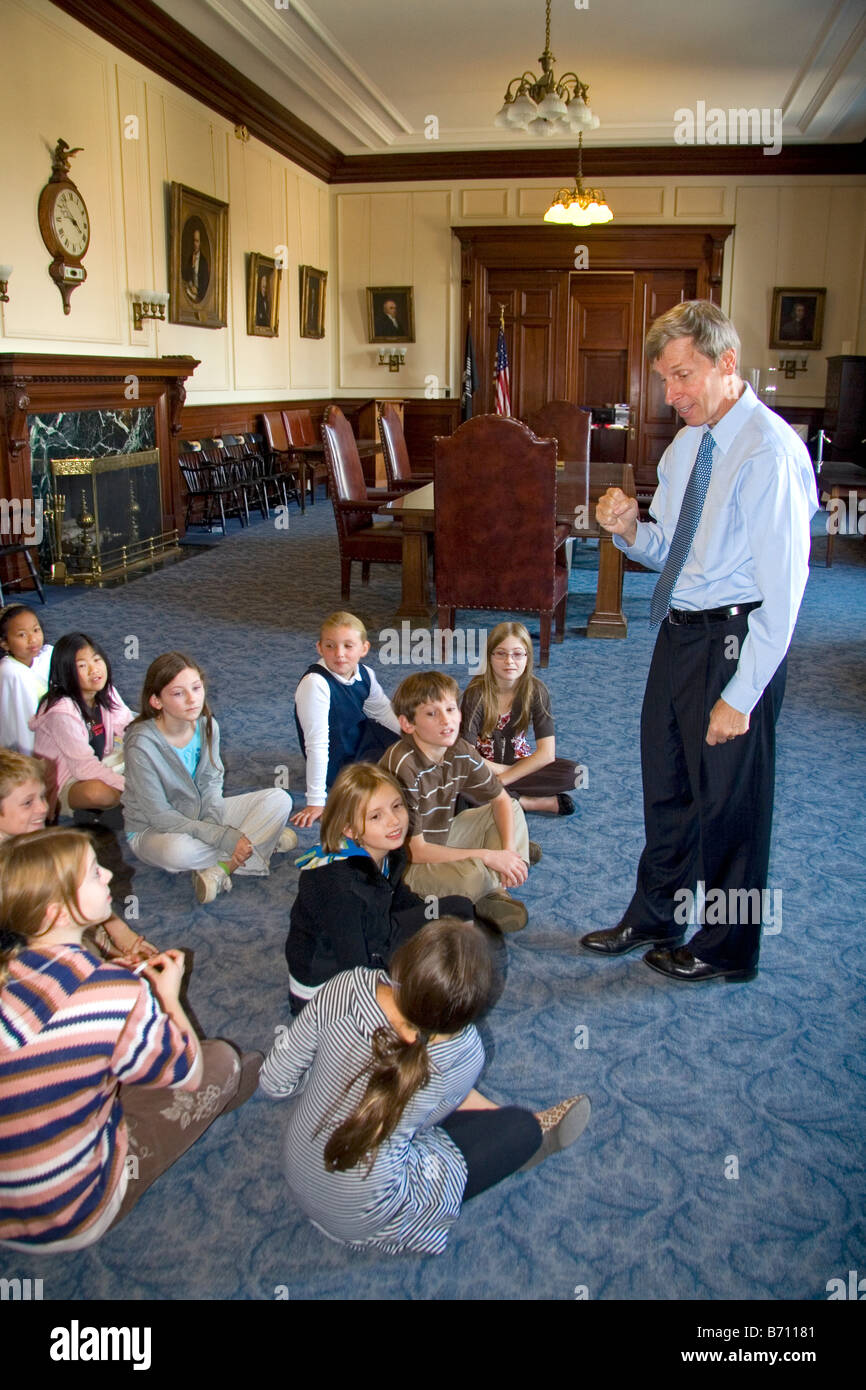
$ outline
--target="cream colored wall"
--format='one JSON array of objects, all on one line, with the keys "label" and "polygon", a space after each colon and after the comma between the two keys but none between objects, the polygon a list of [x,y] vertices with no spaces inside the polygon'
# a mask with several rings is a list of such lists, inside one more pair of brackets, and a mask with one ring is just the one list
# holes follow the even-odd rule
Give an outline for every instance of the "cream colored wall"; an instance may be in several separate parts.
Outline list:
[{"label": "cream colored wall", "polygon": [[[13,264],[9,303],[0,307],[0,350],[141,356],[191,354],[202,362],[186,388],[192,405],[227,399],[274,399],[330,394],[330,345],[335,317],[330,283],[325,340],[300,339],[298,264],[330,268],[330,200],[326,186],[259,142],[238,140],[231,125],[185,94],[162,81],[43,0],[6,0],[4,7],[5,73],[0,92],[0,122],[6,135],[0,150],[0,261]],[[220,330],[151,323],[135,332],[127,290],[141,287],[168,290],[168,187],[175,180],[229,203],[228,328]],[[68,317],[47,269],[50,259],[38,230],[37,201],[51,171],[50,154],[60,136],[84,151],[73,160],[71,175],[88,204],[93,236],[85,260],[88,280],[73,292]],[[282,276],[278,337],[273,340],[246,334],[246,256],[251,250],[272,256],[281,244],[288,248],[287,269]],[[129,116],[138,118],[137,138],[125,138],[134,128]]]},{"label": "cream colored wall", "polygon": [[[115,355],[193,354],[202,361],[187,390],[190,403],[328,395],[457,394],[464,329],[459,306],[459,256],[451,225],[525,224],[538,222],[554,188],[550,179],[328,187],[255,140],[240,142],[230,124],[95,36],[44,0],[6,0],[3,20],[8,60],[0,93],[0,120],[7,135],[0,150],[0,261],[14,264],[9,303],[0,307],[0,351],[103,353]],[[741,330],[745,368],[775,366],[780,355],[766,347],[773,286],[827,286],[823,349],[808,356],[809,370],[779,392],[783,404],[823,404],[827,358],[849,341],[854,351],[866,352],[866,178],[796,180],[774,176],[770,157],[766,176],[729,182],[714,178],[604,180],[607,195],[621,224],[734,223],[726,249],[722,302]],[[179,181],[230,203],[228,325],[225,331],[152,323],[134,332],[127,290],[140,287],[168,289],[168,186]],[[50,153],[60,135],[85,149],[73,162],[73,176],[90,208],[92,229],[85,284],[73,291],[70,316],[64,316],[37,224],[37,198],[50,173]],[[399,374],[376,365],[377,348],[367,342],[366,286],[389,284],[414,286],[416,339]],[[288,267],[282,278],[279,338],[246,335],[246,253],[272,253],[280,245],[288,246]],[[304,262],[329,271],[325,340],[301,339],[298,332],[298,266]],[[138,139],[123,135],[130,115],[138,117]]]},{"label": "cream colored wall", "polygon": [[[520,226],[540,221],[554,190],[552,180],[500,182],[351,187],[333,192],[341,311],[334,369],[336,387],[350,395],[402,391],[408,396],[423,395],[429,375],[456,394],[465,327],[459,322],[459,264],[450,226],[496,224]],[[827,356],[839,353],[847,339],[853,351],[866,352],[866,178],[800,180],[773,176],[770,156],[767,175],[731,181],[711,178],[604,180],[604,189],[619,224],[679,225],[730,222],[736,228],[726,244],[722,302],[736,323],[743,340],[743,369],[777,366],[782,354],[767,347],[773,287],[827,287],[823,349],[807,355],[808,369],[794,380],[782,380],[777,398],[781,404],[822,405],[824,400]],[[407,346],[407,364],[396,377],[374,363],[377,349],[367,343],[364,286],[388,284],[415,286],[417,344]]]}]

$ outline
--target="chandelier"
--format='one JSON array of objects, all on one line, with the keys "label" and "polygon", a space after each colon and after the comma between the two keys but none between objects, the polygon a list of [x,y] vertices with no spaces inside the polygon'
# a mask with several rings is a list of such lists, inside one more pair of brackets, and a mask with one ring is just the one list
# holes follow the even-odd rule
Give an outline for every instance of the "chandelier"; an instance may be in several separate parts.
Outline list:
[{"label": "chandelier", "polygon": [[588,107],[588,87],[574,72],[567,72],[557,81],[553,71],[554,56],[550,51],[550,22],[551,0],[546,0],[546,21],[545,50],[539,58],[542,70],[540,78],[528,71],[509,82],[502,107],[494,118],[494,124],[501,128],[526,130],[535,136],[544,137],[559,133],[579,134],[584,130],[598,128],[600,121]]},{"label": "chandelier", "polygon": [[613,213],[606,201],[603,190],[594,188],[584,189],[582,179],[582,150],[583,132],[579,135],[578,156],[578,170],[575,188],[562,187],[556,194],[551,205],[545,213],[543,218],[546,222],[578,226],[606,223],[613,219]]}]

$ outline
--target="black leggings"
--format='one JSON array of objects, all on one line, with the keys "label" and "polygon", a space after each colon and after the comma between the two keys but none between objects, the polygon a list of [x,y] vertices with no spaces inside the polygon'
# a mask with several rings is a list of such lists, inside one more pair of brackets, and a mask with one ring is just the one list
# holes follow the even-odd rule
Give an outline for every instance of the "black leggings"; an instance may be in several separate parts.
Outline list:
[{"label": "black leggings", "polygon": [[518,1107],[508,1106],[495,1109],[471,1109],[457,1110],[439,1123],[462,1152],[468,1168],[468,1179],[463,1195],[464,1202],[494,1185],[523,1166],[539,1148],[542,1140],[542,1130],[533,1112]]}]

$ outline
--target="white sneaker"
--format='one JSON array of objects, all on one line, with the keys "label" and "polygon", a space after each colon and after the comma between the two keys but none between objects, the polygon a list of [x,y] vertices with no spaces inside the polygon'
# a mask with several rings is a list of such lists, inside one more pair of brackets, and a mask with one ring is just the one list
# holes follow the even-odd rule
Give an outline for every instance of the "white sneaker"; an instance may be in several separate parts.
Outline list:
[{"label": "white sneaker", "polygon": [[194,890],[197,901],[201,904],[206,904],[214,901],[221,892],[230,892],[233,885],[230,877],[219,864],[198,871],[194,871],[192,875]]},{"label": "white sneaker", "polygon": [[283,830],[276,844],[274,852],[279,853],[289,852],[297,847],[298,841],[297,834],[292,828],[287,826]]}]

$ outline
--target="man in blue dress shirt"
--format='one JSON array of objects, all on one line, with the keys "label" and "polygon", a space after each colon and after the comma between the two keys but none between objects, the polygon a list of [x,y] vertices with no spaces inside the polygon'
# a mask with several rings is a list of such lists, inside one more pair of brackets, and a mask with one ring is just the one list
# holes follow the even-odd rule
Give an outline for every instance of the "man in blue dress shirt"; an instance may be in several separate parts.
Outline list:
[{"label": "man in blue dress shirt", "polygon": [[[651,945],[644,963],[675,981],[751,979],[757,966],[762,915],[766,917],[767,881],[774,787],[775,725],[784,692],[786,659],[808,573],[811,516],[818,507],[814,471],[805,445],[781,418],[762,404],[738,374],[739,338],[731,321],[708,300],[681,303],[653,323],[645,345],[647,359],[665,384],[666,400],[686,422],[660,460],[650,523],[639,522],[637,501],[612,488],[598,501],[597,518],[626,554],[661,573],[651,604],[651,621],[660,623],[640,720],[646,842],[639,864],[636,891],[619,926],[583,936],[582,946],[599,954],[618,955]],[[697,933],[681,946],[688,910],[701,883],[706,897],[702,910],[698,893]]]}]

